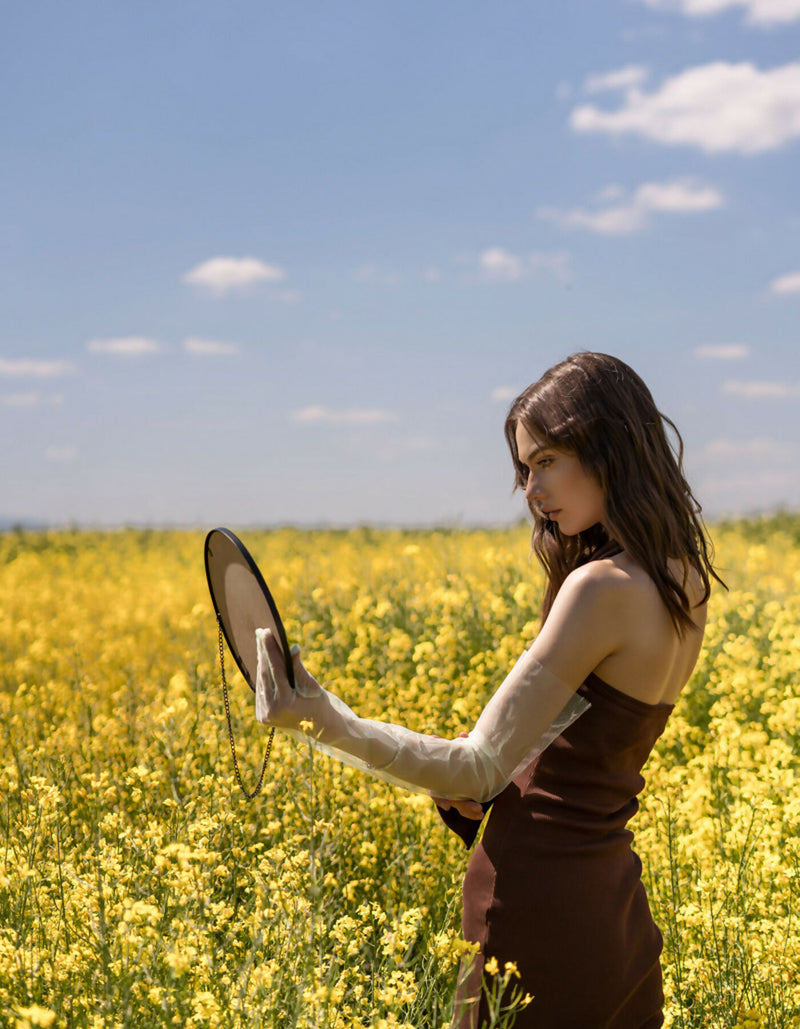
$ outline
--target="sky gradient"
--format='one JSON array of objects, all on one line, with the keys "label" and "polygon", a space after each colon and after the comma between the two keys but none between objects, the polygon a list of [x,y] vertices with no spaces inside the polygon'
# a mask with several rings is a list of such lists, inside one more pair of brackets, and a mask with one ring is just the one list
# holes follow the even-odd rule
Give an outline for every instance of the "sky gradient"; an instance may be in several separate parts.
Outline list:
[{"label": "sky gradient", "polygon": [[42,3],[9,6],[0,37],[0,167],[0,419],[3,435],[0,520],[79,525],[504,524],[523,515],[502,433],[509,400],[553,363],[579,349],[614,353],[635,367],[684,436],[689,479],[709,518],[800,506],[800,0],[559,0],[555,2],[211,2]]}]

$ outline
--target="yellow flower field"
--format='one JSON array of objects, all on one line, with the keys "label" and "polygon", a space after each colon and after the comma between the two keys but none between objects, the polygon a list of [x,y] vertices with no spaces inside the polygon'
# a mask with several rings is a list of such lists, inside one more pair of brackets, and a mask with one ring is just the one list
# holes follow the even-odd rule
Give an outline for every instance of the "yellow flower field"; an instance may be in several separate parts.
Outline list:
[{"label": "yellow flower field", "polygon": [[[458,960],[460,885],[467,855],[427,801],[371,779],[276,735],[263,793],[248,804],[235,786],[220,693],[216,627],[202,569],[202,532],[10,532],[0,536],[0,1026],[114,1029],[193,1026],[356,1029],[447,1026]],[[646,770],[648,785],[634,827],[654,911],[664,933],[669,1027],[800,1027],[800,687],[800,518],[783,517],[714,528],[718,562],[731,592],[716,591],[702,660]],[[448,736],[468,727],[537,627],[540,575],[528,562],[528,528],[499,531],[243,532],[283,610],[289,638],[302,644],[307,665],[362,713]],[[229,674],[240,759],[249,784],[256,780],[266,736],[252,718],[252,695],[237,675]],[[513,968],[497,974],[513,983]]]}]

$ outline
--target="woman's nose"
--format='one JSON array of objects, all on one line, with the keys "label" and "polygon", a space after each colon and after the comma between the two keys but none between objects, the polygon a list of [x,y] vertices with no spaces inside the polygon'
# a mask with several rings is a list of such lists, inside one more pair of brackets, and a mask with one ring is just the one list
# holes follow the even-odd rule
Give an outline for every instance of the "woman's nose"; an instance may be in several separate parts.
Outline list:
[{"label": "woman's nose", "polygon": [[540,485],[533,472],[529,470],[525,491],[525,496],[528,501],[532,501],[540,498],[541,494]]}]

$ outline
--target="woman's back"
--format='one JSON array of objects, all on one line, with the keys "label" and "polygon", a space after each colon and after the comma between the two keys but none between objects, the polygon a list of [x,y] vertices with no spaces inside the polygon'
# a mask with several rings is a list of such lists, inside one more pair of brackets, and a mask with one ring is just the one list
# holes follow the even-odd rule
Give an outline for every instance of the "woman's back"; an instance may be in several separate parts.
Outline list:
[{"label": "woman's back", "polygon": [[[608,591],[608,602],[612,609],[619,629],[612,648],[593,670],[598,676],[622,692],[649,704],[674,703],[691,675],[701,650],[706,617],[706,604],[702,602],[703,588],[696,571],[690,573],[687,587],[695,629],[679,635],[650,576],[623,552],[597,562],[591,571],[602,580]],[[673,574],[681,574],[680,565],[676,560]]]}]

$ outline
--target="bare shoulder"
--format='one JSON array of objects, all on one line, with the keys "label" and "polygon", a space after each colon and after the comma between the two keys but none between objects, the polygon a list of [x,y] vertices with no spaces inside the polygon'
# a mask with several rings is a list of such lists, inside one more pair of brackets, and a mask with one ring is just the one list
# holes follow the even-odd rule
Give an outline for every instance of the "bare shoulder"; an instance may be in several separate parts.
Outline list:
[{"label": "bare shoulder", "polygon": [[[658,588],[648,572],[624,552],[591,562],[572,571],[566,578],[559,594],[571,603],[637,604],[650,602],[662,604]],[[703,583],[696,569],[686,566],[679,560],[669,560],[669,570],[675,580],[682,585],[692,608],[701,604],[704,592]]]},{"label": "bare shoulder", "polygon": [[642,623],[670,622],[656,585],[646,571],[623,553],[611,556],[587,563],[568,575],[554,603],[553,612],[559,607],[561,616],[574,624],[579,623],[585,632],[588,628],[601,633],[610,653],[625,646],[632,635],[641,632]]},{"label": "bare shoulder", "polygon": [[628,583],[625,573],[611,558],[595,561],[572,571],[561,586],[533,648],[538,660],[565,682],[576,688],[594,668],[623,644],[627,630],[624,612],[627,605]]},{"label": "bare shoulder", "polygon": [[559,593],[571,604],[613,606],[654,589],[654,585],[648,575],[625,555],[622,553],[590,562],[572,571],[566,578]]},{"label": "bare shoulder", "polygon": [[677,581],[684,584],[699,633],[683,635],[678,634],[656,584],[647,572],[624,553],[588,563],[570,573],[563,583],[535,645],[541,651],[540,662],[571,685],[581,682],[592,671],[621,691],[648,703],[673,702],[691,672],[701,644],[705,613],[704,605],[695,606],[702,598],[702,584],[696,573],[686,572],[680,561],[669,569]]}]

